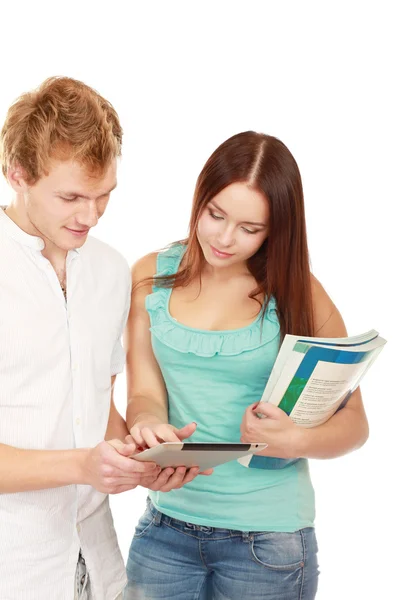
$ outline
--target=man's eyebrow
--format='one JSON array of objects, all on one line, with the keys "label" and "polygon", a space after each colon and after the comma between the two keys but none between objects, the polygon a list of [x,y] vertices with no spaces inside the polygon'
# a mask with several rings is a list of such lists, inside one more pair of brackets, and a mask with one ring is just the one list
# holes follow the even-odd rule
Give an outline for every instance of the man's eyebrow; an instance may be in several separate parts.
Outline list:
[{"label": "man's eyebrow", "polygon": [[[57,194],[62,196],[69,197],[73,198],[78,197],[85,199],[90,199],[90,196],[84,195],[79,192],[66,192],[60,190],[56,192]],[[117,187],[117,183],[116,182],[111,189],[105,192],[98,197],[101,197],[109,194]]]},{"label": "man's eyebrow", "polygon": [[[263,227],[267,227],[265,223],[257,222],[244,221],[241,223],[245,224]],[[211,201],[210,204],[219,211],[225,215],[227,215],[227,213],[214,202],[216,201]]]}]

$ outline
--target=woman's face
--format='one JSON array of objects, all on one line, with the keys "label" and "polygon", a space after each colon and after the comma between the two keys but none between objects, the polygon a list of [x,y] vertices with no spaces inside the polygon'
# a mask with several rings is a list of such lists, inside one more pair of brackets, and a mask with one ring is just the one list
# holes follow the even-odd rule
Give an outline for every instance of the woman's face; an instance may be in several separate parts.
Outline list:
[{"label": "woman's face", "polygon": [[257,252],[268,235],[269,205],[264,195],[260,192],[252,188],[247,183],[233,183],[225,188],[211,200],[205,208],[198,222],[197,237],[207,262],[212,266],[218,268],[229,267],[246,261]]}]

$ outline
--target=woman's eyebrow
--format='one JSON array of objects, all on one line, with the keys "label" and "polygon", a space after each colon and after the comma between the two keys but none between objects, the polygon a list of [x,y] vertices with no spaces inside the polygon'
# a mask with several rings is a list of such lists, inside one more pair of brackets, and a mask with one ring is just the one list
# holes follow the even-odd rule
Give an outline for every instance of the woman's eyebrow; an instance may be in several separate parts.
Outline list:
[{"label": "woman's eyebrow", "polygon": [[[258,222],[244,221],[241,223],[262,227],[266,227],[266,224],[264,223]],[[227,213],[214,202],[216,201],[213,201],[209,203],[216,209],[225,215],[227,215]]]}]

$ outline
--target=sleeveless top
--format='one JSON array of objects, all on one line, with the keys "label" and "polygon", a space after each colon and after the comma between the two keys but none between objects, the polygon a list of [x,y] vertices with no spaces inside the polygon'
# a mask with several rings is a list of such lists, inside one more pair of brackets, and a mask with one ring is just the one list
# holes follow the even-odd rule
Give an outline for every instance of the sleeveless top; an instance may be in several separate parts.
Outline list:
[{"label": "sleeveless top", "polygon": [[[252,403],[260,400],[278,352],[280,341],[280,327],[274,298],[270,299],[262,322],[260,313],[256,320],[248,326],[233,330],[211,331],[192,328],[180,323],[169,314],[169,300],[173,290],[154,286],[153,292],[146,297],[146,308],[150,317],[152,346],[166,385],[170,423],[179,428],[194,420],[198,424],[190,442],[240,442],[240,426],[245,409]],[[272,458],[263,460],[263,468],[247,468],[235,460],[215,468],[212,476],[200,476],[180,489],[164,492],[150,491],[150,498],[157,509],[168,516],[197,525],[245,531],[268,531],[291,532],[314,525],[314,494],[306,458],[290,461]],[[176,273],[186,248],[180,243],[157,255],[157,275],[168,275]]]}]

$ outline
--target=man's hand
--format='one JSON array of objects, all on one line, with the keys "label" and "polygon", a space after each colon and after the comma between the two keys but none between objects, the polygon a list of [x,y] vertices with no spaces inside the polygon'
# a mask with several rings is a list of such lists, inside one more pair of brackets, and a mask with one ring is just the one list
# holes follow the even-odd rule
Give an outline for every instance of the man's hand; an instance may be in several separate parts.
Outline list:
[{"label": "man's hand", "polygon": [[82,483],[91,485],[100,492],[108,494],[115,494],[130,490],[139,485],[147,487],[156,480],[161,470],[154,462],[139,462],[130,457],[135,453],[136,447],[127,435],[126,443],[119,440],[103,441],[94,448],[88,449],[83,456],[82,465]]},{"label": "man's hand", "polygon": [[[279,408],[267,402],[261,402],[250,405],[245,412],[240,429],[241,433],[240,441],[244,443],[267,443],[268,447],[258,454],[262,456],[267,456],[290,459],[289,458],[299,458],[299,443],[303,433],[302,429],[295,424],[286,413]],[[257,417],[257,412],[262,414],[267,418],[261,418]]]}]

